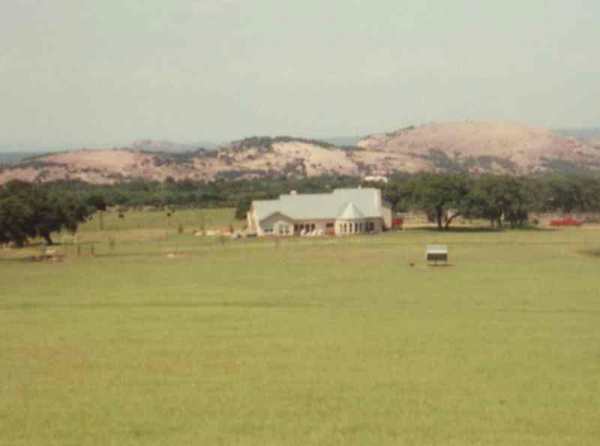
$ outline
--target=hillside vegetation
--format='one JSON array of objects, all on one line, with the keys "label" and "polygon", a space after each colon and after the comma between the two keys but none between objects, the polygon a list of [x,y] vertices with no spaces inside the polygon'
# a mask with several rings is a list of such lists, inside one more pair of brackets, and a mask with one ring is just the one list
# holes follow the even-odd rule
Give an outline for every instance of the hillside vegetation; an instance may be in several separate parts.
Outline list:
[{"label": "hillside vegetation", "polygon": [[[458,172],[524,174],[547,171],[600,170],[600,147],[596,143],[563,136],[544,129],[532,128],[517,124],[490,122],[459,122],[412,127],[385,134],[368,136],[353,146],[338,146],[327,142],[291,137],[254,137],[230,143],[215,150],[196,149],[186,152],[172,152],[172,145],[144,143],[136,143],[133,148],[73,151],[42,156],[0,169],[0,184],[16,178],[27,181],[78,180],[98,184],[109,184],[136,179],[163,181],[168,179],[206,181],[222,179],[261,178],[278,176],[307,177],[326,175],[364,176],[369,175],[388,175],[398,172]],[[154,151],[158,147],[167,147],[169,151]]]}]

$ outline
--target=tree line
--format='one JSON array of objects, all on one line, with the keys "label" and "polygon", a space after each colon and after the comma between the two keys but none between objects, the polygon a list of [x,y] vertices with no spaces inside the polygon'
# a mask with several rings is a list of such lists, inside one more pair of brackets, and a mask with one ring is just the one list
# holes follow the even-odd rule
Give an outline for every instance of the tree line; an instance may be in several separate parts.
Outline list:
[{"label": "tree line", "polygon": [[255,199],[270,199],[293,190],[306,193],[330,191],[342,187],[354,187],[360,184],[360,179],[347,176],[331,176],[297,178],[277,177],[240,180],[227,180],[221,179],[207,182],[187,180],[177,181],[168,178],[165,182],[136,180],[108,185],[97,185],[76,181],[59,181],[44,183],[45,188],[53,193],[78,195],[82,201],[96,207],[101,206],[126,209],[149,207],[156,208],[235,208],[243,202],[248,202]]},{"label": "tree line", "polygon": [[[95,211],[116,208],[121,212],[133,208],[147,207],[156,208],[202,208],[235,207],[242,208],[249,205],[252,199],[271,198],[295,188],[304,192],[316,192],[357,185],[357,179],[348,177],[333,176],[327,177],[300,179],[277,178],[235,181],[220,180],[211,182],[182,181],[178,182],[171,179],[161,182],[137,180],[110,185],[97,185],[76,181],[59,181],[32,184],[19,181],[12,181],[0,187],[0,244],[12,243],[17,246],[23,246],[29,239],[42,238],[49,245],[53,244],[52,234],[61,231],[75,232],[79,225],[91,217]],[[245,211],[242,216],[238,211],[240,218],[245,217]]]},{"label": "tree line", "polygon": [[483,219],[489,221],[492,227],[518,227],[528,225],[529,215],[534,212],[552,212],[566,214],[574,212],[600,212],[600,177],[592,175],[581,176],[567,175],[538,175],[519,177],[504,175],[487,175],[475,176],[463,174],[427,174],[400,175],[393,178],[383,189],[384,198],[397,211],[409,211],[413,210],[425,212],[430,219],[436,223],[439,229],[448,229],[456,218]]},{"label": "tree line", "polygon": [[74,231],[97,210],[115,207],[122,210],[142,207],[165,208],[201,208],[234,207],[238,218],[243,219],[253,200],[275,198],[292,190],[302,193],[329,192],[336,188],[366,186],[381,187],[384,200],[397,212],[416,211],[423,212],[441,229],[448,229],[457,218],[485,219],[494,227],[517,227],[527,225],[532,212],[555,212],[567,214],[574,212],[600,212],[600,175],[567,175],[549,174],[518,177],[498,175],[438,174],[424,173],[415,175],[394,174],[387,183],[364,183],[357,177],[329,175],[306,178],[277,177],[231,181],[220,180],[209,182],[167,180],[159,182],[137,180],[110,185],[94,185],[77,181],[59,181],[41,184],[31,184],[15,181],[0,186],[0,243],[12,242],[20,247],[30,238],[41,237],[49,244],[53,242],[51,234],[63,230]]}]

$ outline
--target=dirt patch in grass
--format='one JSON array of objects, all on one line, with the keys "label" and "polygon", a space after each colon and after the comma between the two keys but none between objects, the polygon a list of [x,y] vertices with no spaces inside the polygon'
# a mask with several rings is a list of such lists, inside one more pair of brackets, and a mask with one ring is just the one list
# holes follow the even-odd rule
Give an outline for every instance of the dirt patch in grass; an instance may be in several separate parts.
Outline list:
[{"label": "dirt patch in grass", "polygon": [[63,382],[80,383],[85,381],[89,372],[91,364],[89,354],[81,349],[72,346],[24,345],[14,352],[19,361],[25,364],[29,364],[30,370],[37,370],[51,380],[55,382]]},{"label": "dirt patch in grass", "polygon": [[579,253],[585,256],[591,257],[595,258],[600,259],[600,248],[595,248],[597,249],[591,249],[583,250],[579,251]]}]

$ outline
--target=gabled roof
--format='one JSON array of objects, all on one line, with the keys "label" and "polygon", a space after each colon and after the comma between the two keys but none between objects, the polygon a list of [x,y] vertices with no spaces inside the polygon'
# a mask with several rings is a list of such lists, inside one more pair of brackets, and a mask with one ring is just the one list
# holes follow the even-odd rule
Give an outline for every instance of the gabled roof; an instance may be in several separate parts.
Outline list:
[{"label": "gabled roof", "polygon": [[346,220],[360,219],[365,218],[363,213],[358,209],[354,203],[348,203],[343,209],[343,210],[337,217],[337,219]]},{"label": "gabled roof", "polygon": [[259,200],[252,203],[259,222],[278,212],[294,220],[321,219],[339,219],[376,218],[383,216],[380,190],[373,188],[359,188],[355,189],[337,189],[330,193],[308,194],[285,194],[274,200]]}]

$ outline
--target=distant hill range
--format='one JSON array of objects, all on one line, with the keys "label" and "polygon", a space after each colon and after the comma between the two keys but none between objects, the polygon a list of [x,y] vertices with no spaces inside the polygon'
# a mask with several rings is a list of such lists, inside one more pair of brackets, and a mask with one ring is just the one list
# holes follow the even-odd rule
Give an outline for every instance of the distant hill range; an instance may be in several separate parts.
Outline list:
[{"label": "distant hill range", "polygon": [[600,127],[596,128],[592,128],[570,129],[563,129],[557,130],[557,133],[563,136],[567,137],[571,137],[579,139],[590,142],[597,146],[600,145]]},{"label": "distant hill range", "polygon": [[549,130],[502,122],[460,122],[456,123],[436,123],[401,129],[390,133],[373,135],[360,139],[342,138],[325,141],[288,137],[252,137],[213,148],[195,145],[150,141],[139,141],[124,149],[78,150],[33,157],[0,168],[0,184],[15,178],[30,181],[46,181],[68,179],[104,184],[140,178],[161,181],[171,178],[177,180],[191,179],[196,180],[235,179],[277,176],[315,176],[325,174],[337,174],[361,176],[389,175],[395,172],[456,172],[521,174],[549,171],[577,172],[585,170],[600,170],[600,142],[594,138],[561,131],[554,132]]},{"label": "distant hill range", "polygon": [[28,158],[41,155],[41,152],[0,152],[0,166],[7,165],[12,165],[17,164]]},{"label": "distant hill range", "polygon": [[212,150],[218,147],[218,145],[214,143],[206,141],[192,144],[185,144],[161,140],[160,141],[156,140],[147,139],[145,140],[138,140],[131,144],[130,148],[134,150],[139,150],[151,152],[176,153],[194,151],[200,149]]}]

